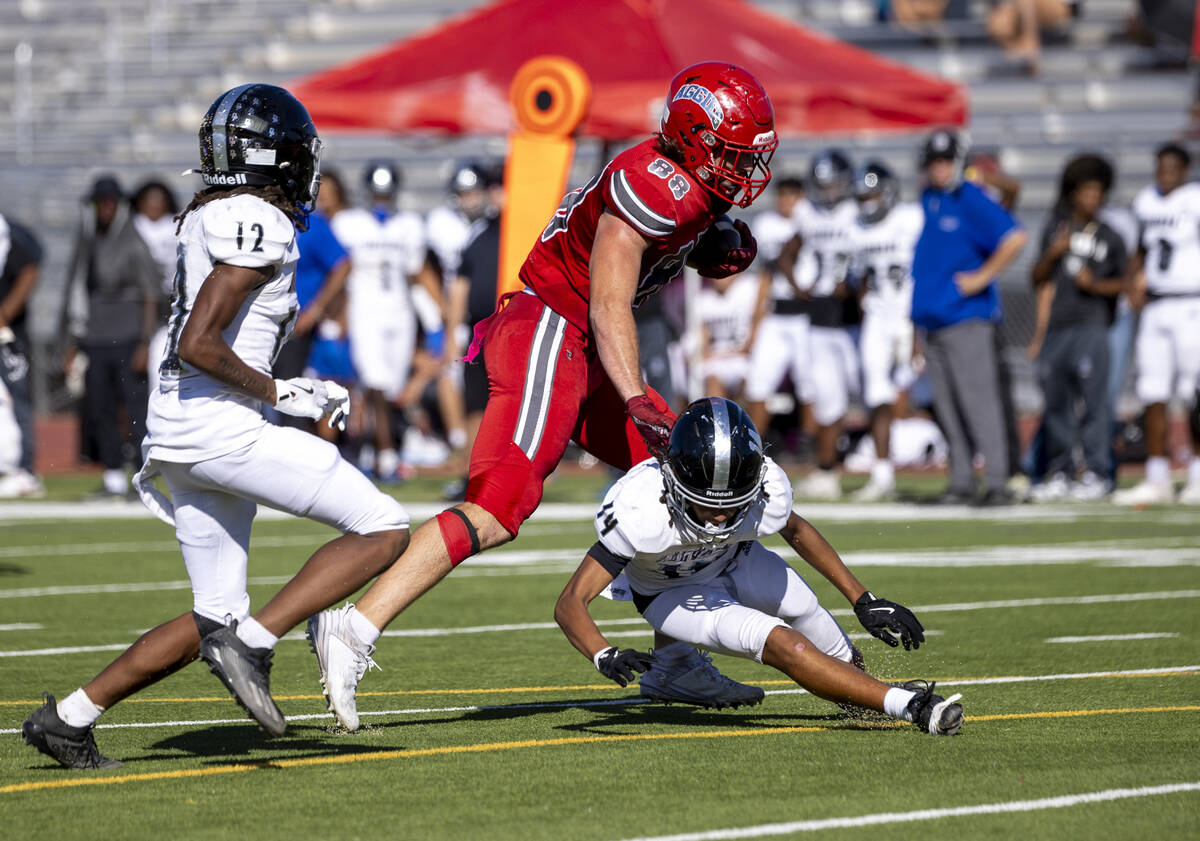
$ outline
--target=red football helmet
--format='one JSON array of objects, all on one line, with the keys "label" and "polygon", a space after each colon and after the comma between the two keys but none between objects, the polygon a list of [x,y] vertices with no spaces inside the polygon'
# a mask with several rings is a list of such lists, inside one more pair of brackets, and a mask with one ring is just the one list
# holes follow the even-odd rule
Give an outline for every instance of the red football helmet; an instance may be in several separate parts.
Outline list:
[{"label": "red football helmet", "polygon": [[764,191],[771,178],[769,162],[778,144],[774,128],[773,108],[763,87],[751,73],[735,65],[715,61],[695,64],[679,72],[671,82],[661,121],[660,138],[680,155],[680,162],[707,189],[722,199],[746,208]]}]

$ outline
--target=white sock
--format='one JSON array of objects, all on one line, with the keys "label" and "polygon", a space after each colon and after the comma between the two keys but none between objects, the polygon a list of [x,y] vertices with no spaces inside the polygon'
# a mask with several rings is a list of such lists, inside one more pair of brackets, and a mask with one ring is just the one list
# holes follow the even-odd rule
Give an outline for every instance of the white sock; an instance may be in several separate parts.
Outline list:
[{"label": "white sock", "polygon": [[376,458],[377,470],[378,476],[382,478],[388,478],[394,476],[398,469],[400,464],[400,459],[396,449],[387,449],[379,451]]},{"label": "white sock", "polygon": [[129,488],[129,484],[124,470],[118,469],[106,469],[103,474],[103,485],[106,492],[112,494],[124,494]]},{"label": "white sock", "polygon": [[236,632],[238,638],[253,648],[265,648],[272,649],[279,639],[252,617],[248,617],[237,624]]},{"label": "white sock", "polygon": [[1188,465],[1188,478],[1187,483],[1195,486],[1200,484],[1200,457],[1193,456]]},{"label": "white sock", "polygon": [[66,698],[57,703],[57,712],[60,719],[70,726],[75,727],[84,727],[92,725],[100,716],[104,710],[93,703],[81,687]]},{"label": "white sock", "polygon": [[465,429],[457,428],[449,431],[448,436],[448,443],[452,449],[459,449],[465,446],[467,439],[467,435]]},{"label": "white sock", "polygon": [[908,703],[917,693],[897,687],[893,687],[888,690],[885,696],[883,704],[885,713],[897,719],[911,722],[913,720],[907,709]]},{"label": "white sock", "polygon": [[871,473],[871,482],[879,486],[890,487],[894,485],[894,466],[889,460],[877,459],[872,466]]},{"label": "white sock", "polygon": [[1171,483],[1169,463],[1168,458],[1161,456],[1152,456],[1147,458],[1145,469],[1145,480],[1149,483],[1157,485],[1168,485]]},{"label": "white sock", "polygon": [[354,636],[361,642],[367,645],[374,645],[381,635],[381,630],[377,627],[355,607],[352,606],[347,616],[347,621]]}]

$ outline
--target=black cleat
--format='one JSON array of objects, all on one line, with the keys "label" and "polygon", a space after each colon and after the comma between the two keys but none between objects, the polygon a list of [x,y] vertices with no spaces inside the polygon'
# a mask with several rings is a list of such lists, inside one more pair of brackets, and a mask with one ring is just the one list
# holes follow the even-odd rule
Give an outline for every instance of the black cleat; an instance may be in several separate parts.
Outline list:
[{"label": "black cleat", "polygon": [[912,721],[917,728],[933,735],[955,735],[961,727],[964,719],[962,705],[956,702],[962,697],[959,693],[946,698],[932,692],[936,684],[923,681],[909,681],[901,687],[916,693],[907,706],[907,710],[912,717]]},{"label": "black cleat", "polygon": [[55,697],[44,692],[44,705],[35,711],[26,719],[21,728],[25,742],[58,762],[65,767],[75,769],[107,769],[123,767],[123,763],[101,755],[95,743],[92,726],[76,727],[65,724],[58,715]]},{"label": "black cleat", "polygon": [[206,635],[201,641],[199,655],[232,694],[234,698],[269,735],[280,736],[286,731],[286,721],[270,695],[269,676],[273,653],[271,649],[250,647],[236,635],[236,621]]}]

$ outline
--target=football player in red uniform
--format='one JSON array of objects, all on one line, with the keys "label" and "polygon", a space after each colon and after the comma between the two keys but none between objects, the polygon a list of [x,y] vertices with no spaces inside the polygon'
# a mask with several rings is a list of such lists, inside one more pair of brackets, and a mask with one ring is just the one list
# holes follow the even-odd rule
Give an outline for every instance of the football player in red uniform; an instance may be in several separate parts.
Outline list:
[{"label": "football player in red uniform", "polygon": [[[658,134],[615,157],[597,176],[566,196],[519,271],[526,288],[477,328],[490,385],[489,401],[471,457],[465,500],[416,530],[407,553],[356,604],[315,616],[308,627],[331,708],[349,730],[358,727],[354,693],[382,628],[466,558],[513,539],[540,502],[545,478],[556,468],[570,440],[608,464],[624,471],[664,449],[674,418],[662,398],[642,381],[633,308],[682,272],[692,250],[717,219],[734,206],[748,207],[770,181],[769,161],[777,146],[772,105],[762,86],[746,69],[720,62],[706,62],[683,69],[671,82]],[[699,247],[709,263],[695,267],[708,276],[719,277],[748,269],[757,251],[748,227],[738,221],[739,244],[729,248]]]}]

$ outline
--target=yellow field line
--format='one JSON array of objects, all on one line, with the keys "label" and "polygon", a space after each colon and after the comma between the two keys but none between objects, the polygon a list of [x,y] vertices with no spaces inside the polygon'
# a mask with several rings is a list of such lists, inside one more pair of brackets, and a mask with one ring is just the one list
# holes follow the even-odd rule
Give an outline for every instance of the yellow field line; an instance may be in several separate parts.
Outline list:
[{"label": "yellow field line", "polygon": [[[100,786],[246,772],[260,770],[321,766],[396,759],[471,753],[483,753],[530,748],[640,741],[726,738],[789,734],[859,728],[853,724],[837,726],[803,726],[722,730],[676,733],[657,733],[567,737],[554,739],[513,741],[404,750],[368,752],[337,756],[271,760],[206,768],[100,777],[85,776],[59,780],[32,781],[0,787],[0,794],[14,793],[86,786]],[[967,721],[973,723],[1004,720],[1046,718],[1059,718],[1119,714],[1200,711],[1197,705],[1119,709],[1075,710],[968,716]],[[905,726],[902,721],[866,725],[871,729]]]},{"label": "yellow field line", "polygon": [[[596,690],[621,691],[628,689],[612,683],[570,685],[485,688],[397,690],[356,692],[358,698],[434,695],[478,695]],[[206,696],[202,697],[156,698],[131,697],[120,703],[124,704],[147,703],[184,703],[221,702],[229,700],[229,696]],[[1184,672],[1170,671],[1130,674],[1117,670],[1086,676],[1090,678],[1103,678],[1120,677],[1124,678],[1194,676],[1200,675],[1200,671]],[[938,677],[929,680],[938,682],[1004,680],[1023,676],[978,677]],[[273,695],[276,700],[315,700],[324,698],[319,694]],[[768,686],[796,686],[795,681],[780,679],[754,681],[755,685]],[[0,701],[0,706],[20,706],[24,707],[41,703],[41,699]]]}]

